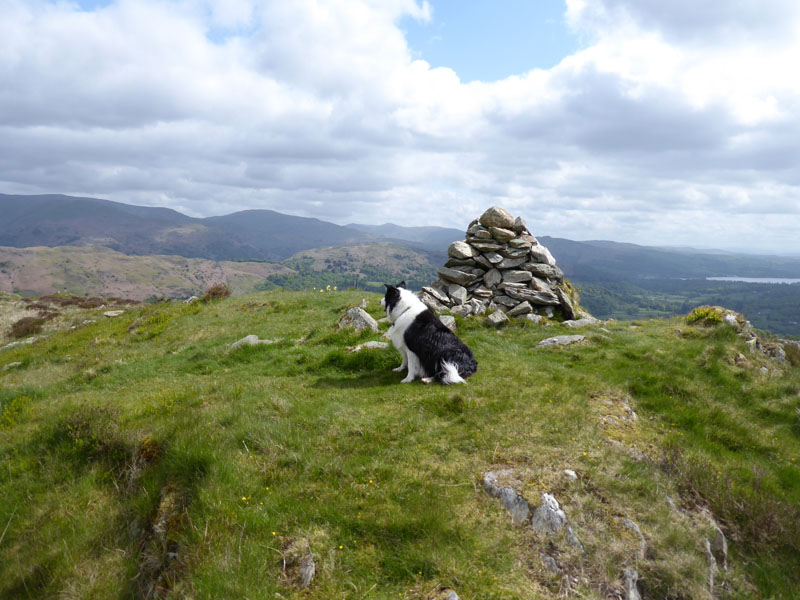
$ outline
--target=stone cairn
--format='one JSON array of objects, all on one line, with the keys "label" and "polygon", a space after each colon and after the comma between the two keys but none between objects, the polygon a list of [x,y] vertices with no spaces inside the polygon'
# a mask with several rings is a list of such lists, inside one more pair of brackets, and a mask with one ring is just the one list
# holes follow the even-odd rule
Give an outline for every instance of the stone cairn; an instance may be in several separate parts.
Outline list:
[{"label": "stone cairn", "polygon": [[540,244],[528,230],[522,217],[515,218],[504,209],[494,205],[468,226],[465,241],[454,241],[448,249],[448,261],[438,270],[439,280],[429,286],[423,287],[419,298],[436,313],[448,312],[464,316],[488,314],[496,320],[505,320],[509,317],[518,317],[542,315],[552,317],[559,313],[566,321],[578,318],[573,302],[577,300],[577,295],[547,248]]}]

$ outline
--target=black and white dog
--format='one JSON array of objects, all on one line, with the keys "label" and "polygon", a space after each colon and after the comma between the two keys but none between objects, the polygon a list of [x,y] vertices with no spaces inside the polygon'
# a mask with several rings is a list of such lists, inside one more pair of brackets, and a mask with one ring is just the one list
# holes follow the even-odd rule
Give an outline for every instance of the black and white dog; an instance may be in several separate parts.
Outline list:
[{"label": "black and white dog", "polygon": [[406,288],[405,281],[395,286],[385,284],[386,294],[380,305],[386,309],[388,319],[393,325],[389,333],[394,346],[399,350],[402,356],[402,364],[393,370],[399,372],[408,367],[408,374],[401,382],[406,383],[414,381],[418,376],[424,384],[436,381],[446,385],[457,383],[465,383],[465,379],[477,371],[477,363],[470,349],[454,335],[418,297]]}]

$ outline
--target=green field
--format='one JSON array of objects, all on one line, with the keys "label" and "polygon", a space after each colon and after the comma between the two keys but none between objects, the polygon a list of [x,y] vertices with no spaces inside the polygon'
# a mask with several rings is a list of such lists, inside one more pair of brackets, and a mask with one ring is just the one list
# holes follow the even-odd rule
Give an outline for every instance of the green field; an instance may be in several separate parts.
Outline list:
[{"label": "green field", "polygon": [[[556,323],[546,326],[517,322],[498,332],[477,320],[458,320],[460,337],[471,346],[479,363],[478,373],[461,387],[399,383],[399,354],[391,348],[350,353],[345,349],[380,335],[337,330],[343,312],[367,297],[369,313],[380,318],[379,295],[356,292],[298,292],[274,291],[205,303],[168,302],[131,308],[116,318],[103,318],[101,308],[59,317],[37,342],[0,351],[0,598],[355,598],[432,599],[449,587],[463,599],[606,598],[622,593],[624,569],[636,569],[643,598],[712,598],[705,541],[713,536],[712,514],[728,538],[730,567],[715,573],[713,598],[793,598],[800,582],[800,368],[750,353],[731,327],[688,326],[684,319],[613,322],[581,330],[587,342],[562,348],[537,348],[543,338],[576,332]],[[543,492],[555,495],[583,549],[569,543],[565,530],[547,536],[511,522],[508,512],[481,488],[486,471],[514,468],[523,495],[536,507]],[[250,333],[276,343],[229,351],[230,344]],[[302,588],[300,566],[311,555],[317,571],[309,587]],[[623,524],[627,518],[639,525],[642,540]],[[544,555],[554,558],[558,573],[546,565]]]}]

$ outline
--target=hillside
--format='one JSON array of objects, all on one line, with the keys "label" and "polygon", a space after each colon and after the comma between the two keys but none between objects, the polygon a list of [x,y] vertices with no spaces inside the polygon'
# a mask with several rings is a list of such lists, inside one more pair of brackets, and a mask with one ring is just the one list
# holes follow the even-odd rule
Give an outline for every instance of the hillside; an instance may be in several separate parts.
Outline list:
[{"label": "hillside", "polygon": [[21,248],[39,246],[105,246],[129,255],[175,255],[216,260],[259,260],[280,261],[303,249],[372,241],[373,236],[351,229],[311,218],[296,217],[267,210],[250,210],[219,217],[193,218],[166,208],[133,206],[107,200],[56,195],[29,196],[0,194],[0,245]]},{"label": "hillside", "polygon": [[[800,585],[800,440],[798,436],[799,356],[790,354],[784,363],[751,351],[730,325],[690,325],[683,319],[606,323],[583,329],[584,343],[563,347],[538,347],[543,339],[576,331],[554,323],[545,326],[519,321],[500,331],[457,318],[460,335],[472,348],[481,366],[467,385],[454,388],[399,383],[399,355],[391,348],[350,353],[346,349],[379,335],[336,329],[343,312],[366,297],[368,312],[380,317],[379,296],[361,293],[269,292],[202,304],[164,303],[130,308],[110,319],[99,309],[58,314],[32,343],[9,346],[0,338],[0,598],[364,598],[429,600],[457,596],[464,599],[621,598],[634,585],[644,598],[792,598]],[[523,502],[538,510],[550,493],[565,514],[551,519],[553,532],[535,530],[536,518],[515,524],[511,514],[490,492],[505,485],[518,517]],[[274,343],[230,350],[232,342],[253,333]],[[0,303],[25,312],[22,300],[6,297]]]},{"label": "hillside", "polygon": [[303,251],[283,262],[292,272],[267,276],[267,287],[278,287],[289,290],[321,289],[329,286],[344,289],[351,287],[376,292],[384,290],[383,283],[405,280],[413,290],[428,284],[437,277],[435,267],[431,264],[438,258],[431,253],[412,249],[396,244],[384,242],[352,246],[330,247]]},{"label": "hillside", "polygon": [[173,297],[183,298],[201,294],[214,283],[225,282],[237,293],[253,292],[271,275],[292,272],[287,268],[274,263],[218,261],[186,258],[178,256],[129,256],[103,247],[42,247],[17,249],[0,247],[0,292],[17,293],[29,296],[37,296],[62,291],[75,295],[112,296],[143,300],[150,298]]}]

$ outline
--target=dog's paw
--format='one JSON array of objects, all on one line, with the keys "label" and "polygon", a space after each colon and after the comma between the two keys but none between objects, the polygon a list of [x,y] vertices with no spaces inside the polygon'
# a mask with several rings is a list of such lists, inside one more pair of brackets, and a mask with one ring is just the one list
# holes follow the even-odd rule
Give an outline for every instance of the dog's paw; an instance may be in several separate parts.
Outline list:
[{"label": "dog's paw", "polygon": [[402,365],[398,367],[392,369],[393,372],[401,372],[406,368]]},{"label": "dog's paw", "polygon": [[412,377],[407,377],[402,380],[401,379],[401,383],[410,383],[414,381],[414,378]]},{"label": "dog's paw", "polygon": [[434,381],[434,377],[425,377],[421,379],[421,382],[424,384],[429,384],[433,382]]}]

